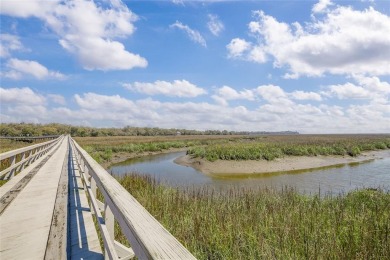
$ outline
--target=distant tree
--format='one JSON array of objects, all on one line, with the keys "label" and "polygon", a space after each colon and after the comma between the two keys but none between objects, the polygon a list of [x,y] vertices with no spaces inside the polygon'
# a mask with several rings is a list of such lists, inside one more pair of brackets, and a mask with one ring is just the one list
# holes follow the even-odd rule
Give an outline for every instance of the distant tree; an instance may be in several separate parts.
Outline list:
[{"label": "distant tree", "polygon": [[93,137],[95,137],[99,136],[99,132],[96,130],[92,130],[90,135]]},{"label": "distant tree", "polygon": [[59,133],[58,128],[51,126],[43,126],[41,130],[42,135],[58,135]]}]

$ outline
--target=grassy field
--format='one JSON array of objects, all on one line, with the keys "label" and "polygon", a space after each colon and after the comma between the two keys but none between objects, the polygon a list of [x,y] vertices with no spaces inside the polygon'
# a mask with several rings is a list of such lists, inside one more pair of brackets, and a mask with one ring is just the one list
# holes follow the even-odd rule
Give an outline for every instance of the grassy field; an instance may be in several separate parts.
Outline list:
[{"label": "grassy field", "polygon": [[329,155],[343,155],[356,156],[365,151],[377,150],[390,148],[390,135],[272,135],[268,136],[166,136],[144,137],[131,136],[125,137],[76,137],[75,140],[100,163],[109,162],[114,154],[121,153],[134,154],[138,154],[146,152],[158,152],[174,148],[188,148],[188,154],[196,157],[205,158],[210,161],[221,160],[271,160],[285,156],[306,156]]},{"label": "grassy field", "polygon": [[214,143],[224,143],[238,139],[245,138],[241,136],[165,136],[143,137],[123,136],[125,137],[78,137],[74,138],[94,159],[100,163],[110,161],[113,155],[118,153],[137,154],[148,152],[159,152],[174,148],[186,148],[196,146],[202,146]]},{"label": "grassy field", "polygon": [[40,140],[34,141],[31,143],[27,142],[17,141],[6,139],[0,139],[0,153],[2,153],[16,149],[36,144],[47,141],[48,140]]},{"label": "grassy field", "polygon": [[[206,188],[202,189],[181,191],[158,185],[152,178],[136,176],[124,176],[118,180],[154,216],[199,259],[390,259],[390,193],[374,190],[363,190],[352,192],[344,196],[321,198],[317,196],[307,197],[287,188],[282,191],[268,189],[259,191],[233,189],[221,195]],[[116,228],[117,239],[123,242],[126,240]]]},{"label": "grassy field", "polygon": [[187,153],[195,157],[205,158],[210,161],[221,160],[271,160],[285,156],[306,156],[329,155],[342,155],[356,156],[365,151],[385,149],[390,149],[390,135],[296,135],[294,136],[268,136],[248,138],[237,140],[233,142],[221,143],[216,143],[205,146],[201,146],[191,147]]}]

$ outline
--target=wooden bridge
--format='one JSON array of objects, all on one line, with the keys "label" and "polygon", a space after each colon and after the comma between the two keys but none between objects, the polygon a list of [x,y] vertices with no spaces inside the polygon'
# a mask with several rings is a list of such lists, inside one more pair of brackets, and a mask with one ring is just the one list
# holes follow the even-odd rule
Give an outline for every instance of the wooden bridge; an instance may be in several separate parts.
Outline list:
[{"label": "wooden bridge", "polygon": [[[130,259],[136,257],[140,259],[196,259],[193,255],[174,237],[144,208],[101,166],[69,136],[62,136],[47,142],[0,154],[0,160],[3,169],[0,173],[0,178],[8,180],[0,189],[0,259]],[[120,244],[114,237],[114,227],[116,223],[128,240],[130,247]],[[101,201],[97,199],[98,194],[105,199]]]}]

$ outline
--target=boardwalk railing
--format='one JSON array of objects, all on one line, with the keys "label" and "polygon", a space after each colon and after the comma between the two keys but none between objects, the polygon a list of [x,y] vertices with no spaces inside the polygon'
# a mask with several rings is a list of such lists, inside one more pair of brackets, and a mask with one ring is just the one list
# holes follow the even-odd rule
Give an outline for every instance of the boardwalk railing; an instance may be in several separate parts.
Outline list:
[{"label": "boardwalk railing", "polygon": [[62,140],[63,136],[57,136],[57,139],[34,145],[29,146],[0,154],[0,165],[5,168],[0,173],[0,180],[6,180],[11,179],[16,173],[22,171],[25,167],[29,165],[46,153],[56,144],[61,140]]},{"label": "boardwalk railing", "polygon": [[[125,189],[101,166],[84,150],[73,140],[71,140],[71,148],[75,154],[82,175],[84,179],[85,187],[88,192],[91,202],[93,211],[97,218],[100,231],[103,239],[106,258],[113,259],[129,259],[136,256],[140,259],[197,259],[173,236]],[[114,226],[116,220],[120,227],[122,232],[126,237],[132,248],[128,248],[114,240]],[[103,202],[97,200],[97,189],[105,197]],[[104,219],[102,216],[104,211]]]},{"label": "boardwalk railing", "polygon": [[30,142],[31,142],[39,140],[47,140],[56,139],[61,135],[48,135],[44,136],[10,136],[12,137],[6,136],[0,136],[0,139],[5,139],[17,141]]}]

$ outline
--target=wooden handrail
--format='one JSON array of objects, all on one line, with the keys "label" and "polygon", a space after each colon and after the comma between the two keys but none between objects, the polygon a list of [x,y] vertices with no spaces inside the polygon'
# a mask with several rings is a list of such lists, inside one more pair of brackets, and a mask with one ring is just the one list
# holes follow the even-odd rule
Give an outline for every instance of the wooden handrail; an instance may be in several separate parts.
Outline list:
[{"label": "wooden handrail", "polygon": [[[147,210],[100,165],[83,149],[72,139],[72,145],[82,172],[87,174],[85,177],[90,194],[92,194],[91,199],[95,199],[97,187],[104,197],[104,212],[105,220],[103,224],[103,236],[111,236],[103,238],[107,257],[112,256],[119,255],[119,252],[106,252],[112,250],[112,246],[126,250],[116,241],[114,241],[114,219],[118,222],[123,233],[129,241],[136,256],[140,259],[196,259],[182,244],[159,223]],[[91,203],[95,212],[98,211],[99,201],[95,201]],[[91,178],[88,184],[88,176]]]},{"label": "wooden handrail", "polygon": [[[61,140],[62,140],[63,136],[59,136],[57,139],[38,144],[25,147],[7,152],[0,154],[0,162],[6,160],[10,160],[10,164],[7,168],[3,169],[0,173],[0,179],[8,179],[12,178],[17,171],[21,171],[28,165],[32,163],[37,159],[48,152],[51,148]],[[17,163],[16,159],[18,155],[22,155]]]},{"label": "wooden handrail", "polygon": [[54,142],[58,141],[61,136],[57,136],[57,139],[48,141],[47,142],[39,143],[37,144],[24,147],[14,150],[3,153],[0,154],[0,161],[8,158],[15,155],[25,152],[27,152],[34,149],[39,147],[42,146],[53,143]]},{"label": "wooden handrail", "polygon": [[46,135],[42,136],[0,136],[0,139],[12,139],[10,140],[16,139],[20,140],[25,139],[55,139],[61,136],[59,135]]}]

